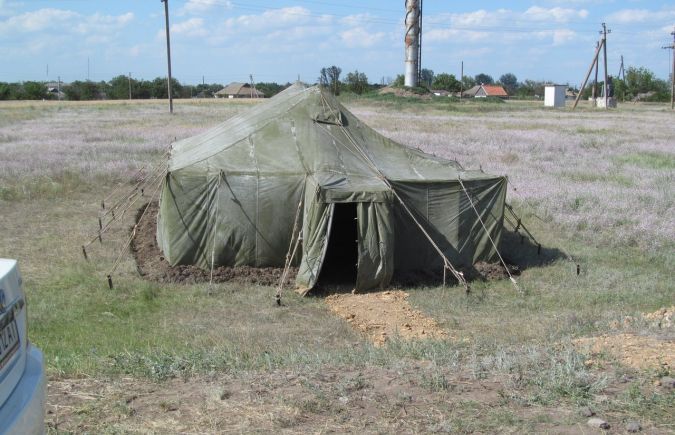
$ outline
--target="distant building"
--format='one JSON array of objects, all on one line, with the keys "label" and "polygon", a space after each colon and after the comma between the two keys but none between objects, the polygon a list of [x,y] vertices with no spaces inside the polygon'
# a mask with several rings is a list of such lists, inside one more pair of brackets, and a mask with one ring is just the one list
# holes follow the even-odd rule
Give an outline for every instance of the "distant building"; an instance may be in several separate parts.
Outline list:
[{"label": "distant building", "polygon": [[557,85],[553,84],[551,85],[545,85],[545,94],[544,103],[545,107],[565,107],[565,102],[566,98],[565,93],[568,85]]},{"label": "distant building", "polygon": [[462,93],[462,97],[467,97],[484,98],[489,97],[508,98],[509,95],[503,87],[499,85],[487,85],[481,84],[473,87]]},{"label": "distant building", "polygon": [[264,93],[252,87],[249,83],[245,83],[233,82],[226,86],[226,87],[215,93],[216,98],[263,98],[265,97]]},{"label": "distant building", "polygon": [[53,96],[58,99],[65,99],[65,94],[63,90],[67,84],[63,82],[46,82],[45,85],[47,92]]},{"label": "distant building", "polygon": [[451,94],[449,91],[441,89],[442,90],[431,90],[430,92],[436,96],[451,96]]}]

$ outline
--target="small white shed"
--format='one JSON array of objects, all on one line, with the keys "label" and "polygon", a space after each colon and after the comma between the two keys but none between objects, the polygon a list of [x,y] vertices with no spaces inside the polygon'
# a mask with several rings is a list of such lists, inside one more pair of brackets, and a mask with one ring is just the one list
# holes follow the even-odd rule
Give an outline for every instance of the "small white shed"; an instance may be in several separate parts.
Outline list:
[{"label": "small white shed", "polygon": [[566,93],[567,85],[545,85],[545,107],[565,107]]}]

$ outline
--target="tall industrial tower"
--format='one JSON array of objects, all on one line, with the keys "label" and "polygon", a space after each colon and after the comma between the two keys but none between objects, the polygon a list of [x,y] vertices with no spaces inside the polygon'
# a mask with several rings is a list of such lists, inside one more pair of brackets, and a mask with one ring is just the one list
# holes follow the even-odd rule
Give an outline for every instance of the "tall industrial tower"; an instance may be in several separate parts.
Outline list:
[{"label": "tall industrial tower", "polygon": [[414,87],[418,85],[420,77],[421,65],[421,31],[422,9],[422,0],[405,0],[406,9],[405,24],[405,74],[404,85],[410,87]]}]

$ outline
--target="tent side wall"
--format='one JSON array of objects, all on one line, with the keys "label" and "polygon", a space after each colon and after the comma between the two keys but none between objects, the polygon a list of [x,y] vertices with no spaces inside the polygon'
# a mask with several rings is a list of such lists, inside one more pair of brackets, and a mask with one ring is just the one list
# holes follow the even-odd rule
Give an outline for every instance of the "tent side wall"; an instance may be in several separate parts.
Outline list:
[{"label": "tent side wall", "polygon": [[166,177],[158,219],[157,236],[159,245],[171,265],[193,264],[203,268],[211,268],[212,261],[217,266],[237,266],[248,265],[258,267],[283,266],[288,248],[298,203],[302,194],[304,177],[288,175],[234,174],[227,175],[223,172],[206,175],[195,175],[187,170],[178,170]]},{"label": "tent side wall", "polygon": [[[496,251],[469,200],[470,196],[490,236],[498,246],[501,238],[506,190],[506,180],[503,176],[487,179],[462,181],[470,195],[468,196],[458,181],[423,183],[417,182],[396,182],[392,183],[397,192],[436,244],[455,267],[469,267],[479,260],[492,261],[496,255]],[[397,273],[415,271],[442,270],[442,259],[402,205],[398,203],[395,210],[396,226],[395,268]]]}]

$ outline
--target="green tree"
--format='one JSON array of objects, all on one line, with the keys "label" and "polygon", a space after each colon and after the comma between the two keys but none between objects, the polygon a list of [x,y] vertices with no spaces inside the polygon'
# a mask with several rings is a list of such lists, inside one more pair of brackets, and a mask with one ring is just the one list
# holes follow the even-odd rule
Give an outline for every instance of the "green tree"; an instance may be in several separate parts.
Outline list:
[{"label": "green tree", "polygon": [[11,88],[9,83],[6,83],[0,82],[0,100],[6,100],[10,99],[11,92]]},{"label": "green tree", "polygon": [[75,81],[64,87],[63,91],[67,99],[75,101],[84,100],[94,100],[100,98],[100,93],[99,86],[97,83],[89,81]]},{"label": "green tree", "polygon": [[[123,75],[119,75],[110,80],[110,86],[108,96],[111,99],[128,99],[130,92],[129,93],[130,80],[127,76]],[[133,79],[131,79],[131,86],[133,90],[136,81]]]},{"label": "green tree", "polygon": [[335,95],[339,95],[340,91],[341,85],[339,78],[342,71],[339,67],[333,65],[333,66],[327,68],[323,68],[320,70],[319,83],[320,86],[327,88]]},{"label": "green tree", "polygon": [[364,92],[368,90],[368,80],[366,74],[356,70],[356,71],[348,73],[345,80],[346,86],[348,90],[355,93],[360,95]]},{"label": "green tree", "polygon": [[503,86],[510,95],[514,95],[516,93],[518,86],[518,82],[517,77],[511,73],[507,73],[502,75],[499,79],[499,83]]},{"label": "green tree", "polygon": [[461,81],[463,90],[467,90],[471,88],[476,85],[476,83],[472,77],[468,76],[464,76]]},{"label": "green tree", "polygon": [[494,83],[494,82],[493,78],[489,75],[484,73],[478,73],[474,78],[475,84],[484,84],[489,85]]},{"label": "green tree", "polygon": [[392,83],[391,86],[396,87],[403,87],[405,78],[403,74],[398,74],[395,79]]},{"label": "green tree", "polygon": [[452,92],[458,92],[460,89],[460,83],[453,74],[441,73],[436,75],[434,79],[432,89],[441,89],[446,90]]},{"label": "green tree", "polygon": [[433,70],[423,68],[420,72],[420,82],[417,86],[423,86],[429,88],[431,87],[434,80],[434,74]]},{"label": "green tree", "polygon": [[32,100],[36,100],[49,99],[50,97],[46,87],[43,83],[31,81],[23,82],[24,97],[22,99]]},{"label": "green tree", "polygon": [[275,95],[284,90],[287,86],[279,84],[275,82],[262,82],[260,83],[256,83],[256,89],[264,93],[265,97],[271,97]]}]

